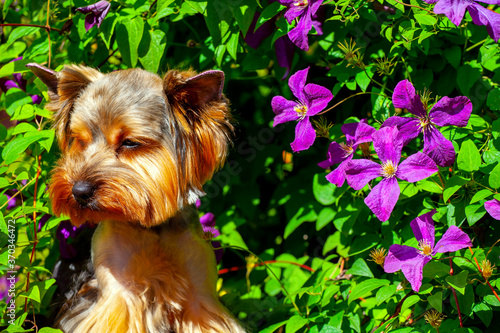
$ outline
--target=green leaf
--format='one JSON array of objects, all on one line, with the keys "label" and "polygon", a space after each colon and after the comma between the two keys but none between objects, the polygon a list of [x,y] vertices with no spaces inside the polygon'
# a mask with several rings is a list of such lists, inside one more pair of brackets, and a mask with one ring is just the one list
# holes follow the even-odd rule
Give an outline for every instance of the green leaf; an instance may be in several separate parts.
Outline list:
[{"label": "green leaf", "polygon": [[33,284],[30,285],[30,289],[26,292],[21,293],[19,296],[25,297],[32,300],[37,302],[40,303],[41,299],[39,286],[33,283]]},{"label": "green leaf", "polygon": [[324,174],[315,174],[313,180],[313,193],[316,200],[323,205],[327,206],[331,205],[335,202],[336,198],[334,194],[336,187],[335,185],[331,183],[326,179]]},{"label": "green leaf", "polygon": [[9,164],[13,162],[27,149],[29,145],[40,140],[50,138],[54,136],[54,131],[48,130],[41,130],[43,131],[30,132],[26,133],[23,137],[19,136],[17,137],[7,144],[2,152],[2,156],[5,164]]},{"label": "green leaf", "polygon": [[479,152],[473,141],[469,139],[463,142],[457,158],[458,168],[463,171],[470,172],[478,171],[481,164],[481,157]]},{"label": "green leaf", "polygon": [[465,207],[465,214],[468,221],[469,226],[473,225],[481,219],[486,213],[486,211],[484,207],[484,204],[478,204],[480,203],[476,204],[470,204]]},{"label": "green leaf", "polygon": [[9,8],[14,1],[15,0],[5,0],[3,4],[2,13],[2,17],[5,19],[7,15]]},{"label": "green leaf", "polygon": [[373,278],[374,276],[370,269],[363,258],[358,258],[354,263],[350,269],[348,269],[347,273],[349,274],[361,276],[371,277]]},{"label": "green leaf", "polygon": [[[158,72],[161,60],[163,59],[166,46],[167,40],[165,33],[161,30],[154,30],[152,31],[145,31],[144,35],[139,46],[139,59],[144,68],[149,71],[154,73]],[[141,52],[146,52],[142,55]]]},{"label": "green leaf", "polygon": [[40,333],[63,333],[60,329],[56,329],[48,327],[45,327],[41,329],[37,332]]},{"label": "green leaf", "polygon": [[467,285],[467,281],[468,271],[464,270],[459,273],[459,274],[451,276],[446,277],[446,281],[449,285],[455,289],[463,295],[464,295],[465,291],[465,286]]},{"label": "green leaf", "polygon": [[304,222],[314,222],[317,218],[317,214],[314,209],[312,204],[308,204],[310,205],[300,207],[296,214],[293,216],[286,226],[284,232],[284,237],[285,239]]},{"label": "green leaf", "polygon": [[[36,32],[40,30],[40,28],[36,27],[25,26],[21,26],[16,28],[10,33],[9,37],[6,43],[2,45],[2,49],[4,49],[5,50],[17,40],[23,37],[24,37],[35,34]],[[1,70],[0,71],[0,77],[5,76]],[[17,61],[21,61],[23,60],[19,60]],[[17,62],[16,60],[14,63]]]},{"label": "green leaf", "polygon": [[445,188],[443,192],[443,198],[444,202],[447,202],[452,195],[459,189],[464,185],[469,182],[469,179],[466,179],[460,176],[453,176],[453,177],[449,179],[446,183]]},{"label": "green leaf", "polygon": [[259,333],[273,333],[288,322],[288,320],[286,320],[272,325],[260,331]]},{"label": "green leaf", "polygon": [[348,304],[350,304],[355,300],[359,299],[361,297],[365,297],[369,295],[372,291],[383,286],[387,286],[391,283],[387,280],[383,279],[370,279],[362,282],[358,284],[353,288],[352,287],[351,293],[349,297]]},{"label": "green leaf", "polygon": [[285,329],[285,333],[294,333],[296,332],[307,324],[308,320],[299,315],[294,315],[287,321]]},{"label": "green leaf", "polygon": [[23,122],[24,123],[19,123],[14,129],[11,134],[13,135],[17,135],[18,134],[37,130],[32,124]]},{"label": "green leaf", "polygon": [[435,16],[428,14],[415,14],[414,16],[418,23],[422,25],[430,25],[432,26],[436,24],[437,22],[437,20]]},{"label": "green leaf", "polygon": [[8,76],[13,74],[14,73],[21,73],[29,71],[29,70],[25,65],[33,61],[26,59],[21,59],[23,60],[19,60],[7,63],[0,68],[0,77]]},{"label": "green leaf", "polygon": [[498,88],[493,88],[488,94],[488,95],[486,103],[489,108],[494,111],[499,111],[500,109],[500,89]]},{"label": "green leaf", "polygon": [[316,229],[317,231],[321,230],[324,226],[328,225],[333,219],[335,217],[336,211],[330,207],[324,207],[320,212],[316,221]]},{"label": "green leaf", "polygon": [[239,37],[239,33],[233,33],[229,39],[229,40],[226,45],[227,45],[227,50],[231,57],[235,60],[237,60],[237,52],[239,44],[238,45]]},{"label": "green leaf", "polygon": [[205,1],[190,1],[186,0],[185,3],[187,4],[199,13],[202,14],[204,13],[207,6],[207,2]]},{"label": "green leaf", "polygon": [[483,302],[475,305],[472,310],[483,322],[487,327],[489,326],[492,320],[493,315],[492,308],[487,304]]},{"label": "green leaf", "polygon": [[118,48],[123,58],[123,60],[127,65],[129,67],[135,67],[137,63],[138,57],[138,48],[140,44],[143,33],[144,27],[144,22],[142,17],[136,17],[131,20],[127,18],[120,23],[117,28],[117,32],[116,39],[118,46]]},{"label": "green leaf", "polygon": [[427,300],[431,306],[439,312],[442,313],[442,292],[438,292],[433,295],[428,296]]},{"label": "green leaf", "polygon": [[460,46],[455,45],[450,48],[444,50],[443,54],[447,61],[456,69],[457,69],[460,64],[461,59],[462,55]]},{"label": "green leaf", "polygon": [[479,69],[471,66],[469,63],[460,67],[457,72],[457,83],[460,90],[463,95],[469,96],[470,90],[475,82],[480,78],[481,74]]},{"label": "green leaf", "polygon": [[496,189],[500,187],[500,163],[496,165],[490,173],[488,180],[490,186]]},{"label": "green leaf", "polygon": [[408,297],[402,304],[400,313],[403,313],[409,308],[420,301],[420,296],[416,295],[411,295],[413,296]]},{"label": "green leaf", "polygon": [[227,2],[236,21],[243,35],[245,37],[254,17],[257,8],[257,4],[255,0],[249,0],[244,2],[239,2],[229,1]]},{"label": "green leaf", "polygon": [[101,38],[108,49],[110,49],[112,45],[111,44],[111,40],[113,36],[115,29],[116,25],[118,22],[117,16],[113,13],[109,13],[103,21],[99,29],[99,31]]},{"label": "green leaf", "polygon": [[257,21],[256,28],[254,29],[258,29],[260,26],[274,17],[282,10],[286,8],[286,7],[282,5],[277,1],[269,4],[261,13]]},{"label": "green leaf", "polygon": [[219,46],[222,42],[225,35],[227,34],[233,17],[230,9],[224,1],[208,1],[206,8],[206,11],[204,15],[207,26],[211,36],[212,36],[214,46]]},{"label": "green leaf", "polygon": [[389,286],[384,286],[377,291],[376,298],[377,305],[381,304],[387,300],[395,294],[397,290],[397,286],[393,285],[387,285]]},{"label": "green leaf", "polygon": [[485,189],[478,191],[472,198],[469,204],[472,204],[482,200],[492,195],[493,194],[490,190]]}]

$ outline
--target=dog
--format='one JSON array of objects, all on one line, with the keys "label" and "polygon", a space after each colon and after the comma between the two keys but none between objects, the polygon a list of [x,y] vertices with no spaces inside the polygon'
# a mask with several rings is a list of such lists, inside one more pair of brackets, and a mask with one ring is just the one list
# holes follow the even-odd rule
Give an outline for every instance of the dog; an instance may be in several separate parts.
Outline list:
[{"label": "dog", "polygon": [[62,308],[58,315],[56,326],[66,332],[105,333],[156,333],[165,332],[188,333],[215,332],[241,333],[245,330],[218,300],[216,289],[217,272],[214,252],[201,227],[197,212],[191,205],[203,194],[202,186],[224,162],[233,130],[228,101],[222,92],[224,81],[224,72],[213,70],[202,72],[169,70],[163,78],[141,69],[120,70],[105,74],[89,67],[72,65],[65,66],[59,73],[34,63],[26,65],[47,87],[50,101],[45,107],[54,112],[54,127],[61,156],[52,174],[49,192],[54,213],[69,216],[73,225],[98,224],[91,243],[91,261],[94,274]]}]

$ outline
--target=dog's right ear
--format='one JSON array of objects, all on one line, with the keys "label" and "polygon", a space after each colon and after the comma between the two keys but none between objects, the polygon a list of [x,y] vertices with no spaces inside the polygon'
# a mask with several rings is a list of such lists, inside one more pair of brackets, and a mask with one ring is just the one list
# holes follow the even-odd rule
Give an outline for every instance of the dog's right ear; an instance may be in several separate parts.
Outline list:
[{"label": "dog's right ear", "polygon": [[88,67],[71,65],[64,67],[60,72],[56,72],[39,64],[33,63],[25,65],[48,87],[48,94],[50,99],[50,103],[46,105],[46,108],[54,112],[54,124],[60,148],[66,147],[69,134],[69,123],[73,105],[75,100],[87,85],[101,77],[103,74],[96,70]]}]

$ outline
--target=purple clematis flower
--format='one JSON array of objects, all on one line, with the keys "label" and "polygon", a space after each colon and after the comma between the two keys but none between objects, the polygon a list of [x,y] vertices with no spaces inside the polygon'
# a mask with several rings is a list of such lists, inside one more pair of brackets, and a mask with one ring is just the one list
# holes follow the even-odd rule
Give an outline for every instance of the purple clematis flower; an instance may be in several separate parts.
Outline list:
[{"label": "purple clematis flower", "polygon": [[287,7],[287,9],[284,15],[289,24],[291,24],[298,17],[298,22],[295,28],[294,28],[287,33],[290,39],[296,46],[305,51],[309,50],[308,37],[308,33],[314,25],[316,31],[320,34],[322,34],[322,29],[321,22],[317,19],[316,14],[323,1],[324,0],[279,0],[279,2]]},{"label": "purple clematis flower", "polygon": [[500,220],[500,201],[495,199],[488,201],[485,202],[484,206],[486,210],[494,219],[499,220]]},{"label": "purple clematis flower", "polygon": [[[435,3],[434,12],[437,14],[444,14],[457,26],[459,26],[467,9],[472,18],[473,23],[477,25],[486,25],[488,33],[497,43],[500,38],[500,14],[494,12],[482,6],[475,0],[424,0],[426,3],[433,4]],[[481,2],[488,4],[493,4],[500,5],[500,0],[478,0]]]},{"label": "purple clematis flower", "polygon": [[434,222],[432,218],[436,210],[430,212],[422,215],[411,221],[410,225],[419,244],[419,248],[395,244],[390,246],[389,250],[384,262],[384,269],[386,273],[393,273],[401,270],[406,278],[410,283],[414,291],[417,293],[422,283],[423,273],[423,267],[438,253],[453,252],[473,245],[468,235],[455,226],[451,226],[443,235],[439,241],[435,244],[435,233]]},{"label": "purple clematis flower", "polygon": [[372,140],[372,135],[376,130],[371,126],[367,124],[366,119],[362,119],[359,123],[350,123],[342,125],[341,131],[346,135],[346,143],[331,142],[327,154],[327,160],[318,163],[319,166],[326,169],[338,163],[340,163],[338,167],[327,175],[326,179],[340,188],[344,183],[345,179],[345,169],[350,161],[352,160],[354,153],[360,143],[371,142]]},{"label": "purple clematis flower", "polygon": [[85,27],[86,31],[88,31],[97,24],[97,27],[100,27],[110,8],[110,3],[103,0],[91,5],[86,6],[77,8],[76,10],[84,14],[88,14],[85,19]]},{"label": "purple clematis flower", "polygon": [[310,122],[309,118],[317,114],[325,108],[333,97],[331,91],[324,87],[314,84],[306,84],[309,67],[305,69],[298,71],[290,77],[288,84],[293,94],[299,101],[290,101],[281,96],[274,96],[271,102],[273,110],[276,115],[274,119],[274,127],[282,123],[292,121],[298,121],[295,131],[295,139],[291,144],[292,150],[296,152],[308,149],[314,142],[316,137],[316,133]]},{"label": "purple clematis flower", "polygon": [[379,177],[384,177],[371,191],[364,201],[381,222],[388,220],[396,204],[400,194],[400,188],[397,180],[398,178],[412,183],[426,178],[438,171],[438,168],[433,160],[423,153],[419,152],[408,157],[400,165],[399,163],[403,146],[403,141],[396,127],[383,127],[372,135],[374,148],[383,165],[367,159],[351,160],[345,169],[345,173],[348,184],[355,190],[360,190],[372,180]]},{"label": "purple clematis flower", "polygon": [[393,98],[393,103],[396,108],[406,109],[417,117],[402,117],[394,116],[389,118],[384,122],[383,127],[387,127],[397,126],[403,138],[405,145],[422,133],[424,138],[424,146],[423,153],[429,156],[440,166],[452,166],[455,160],[455,151],[452,143],[443,136],[436,126],[448,126],[452,125],[462,127],[466,126],[470,117],[472,110],[472,104],[468,97],[462,96],[453,98],[445,97],[441,98],[432,108],[428,115],[419,95],[417,95],[413,86],[407,79],[398,83],[394,89]]},{"label": "purple clematis flower", "polygon": [[203,231],[207,239],[211,240],[211,244],[214,249],[217,264],[219,264],[222,258],[223,254],[223,250],[219,241],[213,241],[212,239],[221,235],[220,231],[215,228],[216,221],[213,213],[209,212],[200,217],[200,222],[202,225]]},{"label": "purple clematis flower", "polygon": [[291,69],[294,56],[295,50],[294,46],[286,34],[275,41],[275,49],[277,60],[278,65],[281,67],[286,68],[285,74],[283,76],[281,80],[284,80],[289,74]]}]

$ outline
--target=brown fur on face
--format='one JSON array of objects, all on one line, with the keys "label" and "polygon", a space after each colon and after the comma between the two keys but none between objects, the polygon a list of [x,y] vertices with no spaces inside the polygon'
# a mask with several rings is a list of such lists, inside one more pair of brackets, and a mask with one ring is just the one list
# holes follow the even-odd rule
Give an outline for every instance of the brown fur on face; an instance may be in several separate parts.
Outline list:
[{"label": "brown fur on face", "polygon": [[[91,68],[80,66],[66,66],[59,74],[34,65],[32,69],[48,87],[51,101],[46,107],[54,112],[54,123],[60,148],[63,154],[53,175],[50,190],[54,213],[69,215],[72,223],[78,226],[86,222],[97,223],[103,220],[126,221],[148,226],[160,224],[172,216],[183,206],[194,202],[202,193],[202,185],[225,160],[229,138],[232,131],[228,102],[222,93],[223,75],[221,71],[208,71],[198,75],[192,71],[168,71],[163,80],[155,75],[140,69],[132,69],[103,74]],[[93,189],[92,198],[84,204],[75,200],[72,190],[77,181],[90,184]],[[137,146],[131,147],[130,142]]]}]

